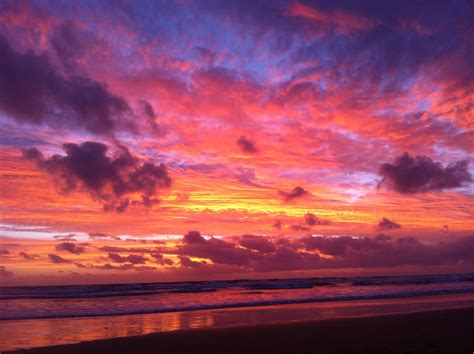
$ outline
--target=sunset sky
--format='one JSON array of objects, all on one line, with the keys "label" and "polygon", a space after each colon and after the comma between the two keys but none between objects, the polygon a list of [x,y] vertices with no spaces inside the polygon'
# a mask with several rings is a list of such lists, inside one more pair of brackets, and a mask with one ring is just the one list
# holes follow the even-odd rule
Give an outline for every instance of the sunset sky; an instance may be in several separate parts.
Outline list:
[{"label": "sunset sky", "polygon": [[462,272],[474,272],[474,1],[194,1],[0,1],[0,285],[13,285],[192,280],[228,278]]}]

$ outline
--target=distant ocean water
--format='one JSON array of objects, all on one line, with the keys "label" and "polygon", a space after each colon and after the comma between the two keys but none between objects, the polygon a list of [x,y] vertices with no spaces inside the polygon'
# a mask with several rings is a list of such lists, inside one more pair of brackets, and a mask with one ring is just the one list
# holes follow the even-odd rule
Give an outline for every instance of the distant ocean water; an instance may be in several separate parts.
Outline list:
[{"label": "distant ocean water", "polygon": [[403,298],[432,295],[474,293],[474,274],[457,274],[451,275],[402,276],[392,277],[355,277],[247,280],[132,284],[63,286],[17,287],[0,287],[0,321],[15,320],[59,318],[92,317],[102,316],[161,313],[212,309],[235,308],[273,305],[372,299]]}]

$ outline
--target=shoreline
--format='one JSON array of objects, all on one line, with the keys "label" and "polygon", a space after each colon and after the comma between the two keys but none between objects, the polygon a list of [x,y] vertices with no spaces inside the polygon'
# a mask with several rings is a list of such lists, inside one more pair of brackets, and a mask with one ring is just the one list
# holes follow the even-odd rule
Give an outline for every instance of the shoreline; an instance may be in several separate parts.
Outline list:
[{"label": "shoreline", "polygon": [[339,318],[224,328],[201,328],[97,340],[78,343],[3,352],[21,354],[72,353],[138,353],[142,354],[159,352],[166,353],[266,353],[312,353],[317,349],[323,353],[430,353],[435,352],[464,353],[472,353],[474,346],[472,331],[474,327],[474,306],[454,309],[416,312],[396,314]]},{"label": "shoreline", "polygon": [[101,313],[92,315],[90,314],[76,314],[72,316],[61,316],[47,315],[39,317],[24,317],[0,318],[0,321],[45,320],[60,319],[83,318],[113,317],[120,316],[149,315],[201,311],[228,310],[246,308],[259,308],[266,307],[300,305],[323,304],[328,303],[333,304],[349,302],[368,301],[400,300],[409,299],[437,297],[447,296],[470,295],[474,293],[470,290],[459,291],[458,290],[435,293],[428,292],[415,295],[383,296],[369,296],[363,297],[351,296],[327,299],[303,299],[281,300],[272,300],[268,301],[215,305],[191,307],[186,307],[175,309],[168,309],[120,313]]}]

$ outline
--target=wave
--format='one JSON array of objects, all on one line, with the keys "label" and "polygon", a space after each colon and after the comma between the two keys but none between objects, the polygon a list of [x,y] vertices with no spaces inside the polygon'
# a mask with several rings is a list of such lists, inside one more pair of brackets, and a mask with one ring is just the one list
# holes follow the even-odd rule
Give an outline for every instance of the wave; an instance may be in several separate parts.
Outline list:
[{"label": "wave", "polygon": [[381,277],[361,278],[353,282],[352,285],[359,286],[382,285],[413,285],[422,284],[441,283],[464,282],[474,281],[474,274],[455,274],[453,275],[441,275],[419,276],[410,276],[388,277]]},{"label": "wave", "polygon": [[67,318],[86,317],[118,316],[127,315],[150,314],[162,313],[179,312],[202,310],[223,309],[233,308],[252,307],[292,304],[298,304],[324,302],[363,300],[407,298],[419,296],[443,295],[469,293],[474,293],[474,287],[457,288],[413,290],[393,292],[384,292],[373,294],[360,294],[302,298],[296,299],[286,299],[255,301],[233,302],[217,304],[211,304],[191,306],[182,306],[154,309],[131,310],[114,311],[114,310],[99,312],[68,313],[54,314],[39,314],[33,316],[29,314],[23,314],[8,316],[2,316],[0,313],[0,321],[17,320]]},{"label": "wave", "polygon": [[474,280],[474,274],[468,274],[433,275],[413,276],[358,277],[309,278],[279,279],[251,280],[246,279],[240,280],[189,282],[122,284],[98,285],[52,286],[28,287],[0,287],[0,300],[37,299],[73,299],[141,296],[156,295],[170,293],[180,294],[211,292],[227,289],[267,291],[309,289],[314,287],[339,285],[356,286],[410,285],[438,283],[469,282]]}]

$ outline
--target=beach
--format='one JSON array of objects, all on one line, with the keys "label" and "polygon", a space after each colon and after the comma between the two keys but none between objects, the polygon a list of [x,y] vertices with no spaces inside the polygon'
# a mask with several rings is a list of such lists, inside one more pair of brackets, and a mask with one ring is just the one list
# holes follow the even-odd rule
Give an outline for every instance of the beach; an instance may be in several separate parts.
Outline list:
[{"label": "beach", "polygon": [[467,308],[388,315],[332,319],[245,327],[189,330],[85,342],[75,344],[54,346],[15,351],[15,353],[43,354],[50,353],[138,353],[142,354],[149,353],[379,353],[472,353],[474,346],[472,334],[474,327],[474,307]]},{"label": "beach", "polygon": [[[371,319],[378,319],[374,327],[385,328],[384,319],[394,315],[402,316],[397,323],[401,323],[412,314],[444,313],[452,318],[452,323],[457,323],[453,328],[464,326],[472,327],[470,320],[474,306],[474,293],[453,294],[338,301],[323,301],[257,306],[237,306],[221,308],[136,314],[104,315],[99,314],[74,317],[60,317],[0,320],[0,352],[41,348],[66,348],[67,352],[76,348],[81,353],[83,343],[118,343],[125,338],[134,338],[140,342],[137,338],[156,338],[160,346],[164,343],[182,345],[182,338],[192,337],[199,341],[200,332],[204,337],[211,335],[213,339],[207,345],[213,345],[216,340],[215,333],[232,333],[222,343],[248,341],[254,344],[258,337],[253,339],[244,334],[250,328],[270,337],[287,338],[288,342],[294,344],[300,340],[293,339],[292,328],[296,325],[303,333],[308,332],[308,338],[304,339],[305,344],[310,338],[313,330],[322,331],[328,326],[335,326],[336,335],[347,335],[347,329],[337,329],[348,319],[358,334],[362,337],[370,335],[361,331],[365,327],[374,325],[365,323]],[[429,319],[423,323],[423,317],[418,317],[419,327],[431,328],[435,339],[441,338],[450,330],[436,327],[432,327],[436,322]],[[9,306],[21,306],[25,302],[16,300],[12,302],[1,300],[5,305],[3,315],[7,314]],[[139,301],[141,296],[125,296],[120,299],[121,303]],[[85,300],[75,299],[71,304],[84,302],[90,306],[98,302],[95,298]],[[317,341],[330,340],[331,336],[319,333]],[[394,333],[400,333],[409,326],[401,325]],[[53,302],[48,301],[49,306],[62,303],[64,298]],[[106,302],[117,304],[118,299],[108,298]],[[461,309],[458,315],[448,311]],[[469,311],[462,317],[462,309]],[[42,302],[36,298],[37,307]],[[278,296],[279,291],[271,291]],[[278,333],[270,334],[279,328]],[[172,297],[178,301],[180,297]],[[141,348],[144,344],[136,344]]]}]

